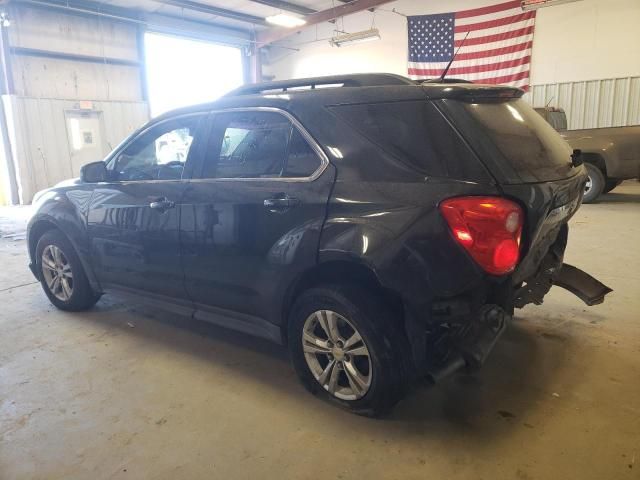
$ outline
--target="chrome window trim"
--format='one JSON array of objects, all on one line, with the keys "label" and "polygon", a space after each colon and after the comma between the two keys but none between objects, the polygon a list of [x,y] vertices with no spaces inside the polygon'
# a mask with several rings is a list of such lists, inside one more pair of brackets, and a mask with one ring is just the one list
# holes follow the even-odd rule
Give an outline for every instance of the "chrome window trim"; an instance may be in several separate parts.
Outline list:
[{"label": "chrome window trim", "polygon": [[290,182],[312,182],[322,175],[330,163],[328,157],[316,141],[305,128],[292,114],[285,110],[275,107],[237,107],[210,111],[209,114],[215,114],[235,112],[249,112],[253,111],[279,113],[289,120],[292,124],[300,133],[320,159],[321,163],[319,167],[308,177],[230,177],[192,178],[187,181],[194,182],[227,181],[248,181],[252,182],[259,181]]}]

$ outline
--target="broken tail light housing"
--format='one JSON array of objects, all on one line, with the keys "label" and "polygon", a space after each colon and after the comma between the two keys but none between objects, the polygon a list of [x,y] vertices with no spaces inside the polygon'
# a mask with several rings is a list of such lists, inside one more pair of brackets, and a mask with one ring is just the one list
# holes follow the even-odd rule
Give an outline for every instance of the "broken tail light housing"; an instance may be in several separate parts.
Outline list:
[{"label": "broken tail light housing", "polygon": [[495,275],[502,275],[512,272],[515,268],[520,258],[520,246],[524,217],[523,209],[515,202],[499,197],[480,197],[470,196],[447,199],[440,204],[440,210],[446,221],[455,239],[487,273]]}]

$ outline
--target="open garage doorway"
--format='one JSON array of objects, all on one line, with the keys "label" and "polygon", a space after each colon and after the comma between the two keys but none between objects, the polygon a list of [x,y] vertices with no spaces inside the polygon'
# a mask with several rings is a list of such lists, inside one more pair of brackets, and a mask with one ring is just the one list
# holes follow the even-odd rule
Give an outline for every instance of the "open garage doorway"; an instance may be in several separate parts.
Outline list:
[{"label": "open garage doorway", "polygon": [[174,108],[212,101],[243,83],[242,54],[240,48],[222,45],[204,41],[188,39],[159,33],[147,32],[145,36],[145,51],[147,70],[147,81],[151,115],[154,117]]}]

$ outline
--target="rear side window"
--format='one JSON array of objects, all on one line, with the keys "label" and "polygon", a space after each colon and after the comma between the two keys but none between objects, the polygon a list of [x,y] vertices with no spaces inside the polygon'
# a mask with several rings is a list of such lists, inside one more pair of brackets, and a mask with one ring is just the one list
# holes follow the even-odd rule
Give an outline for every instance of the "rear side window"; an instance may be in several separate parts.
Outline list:
[{"label": "rear side window", "polygon": [[472,180],[486,180],[488,176],[485,169],[463,140],[434,106],[428,101],[400,102],[351,105],[346,105],[331,107],[332,111],[351,125],[371,141],[403,162],[413,167],[428,176],[445,177]]},{"label": "rear side window", "polygon": [[312,175],[320,166],[320,160],[317,154],[315,153],[299,131],[294,126],[289,143],[288,156],[284,176],[293,178],[308,177]]},{"label": "rear side window", "polygon": [[258,178],[307,177],[313,174],[321,165],[321,160],[298,130],[286,116],[276,112],[251,111],[221,113],[215,117],[213,133],[206,157],[203,178]]}]

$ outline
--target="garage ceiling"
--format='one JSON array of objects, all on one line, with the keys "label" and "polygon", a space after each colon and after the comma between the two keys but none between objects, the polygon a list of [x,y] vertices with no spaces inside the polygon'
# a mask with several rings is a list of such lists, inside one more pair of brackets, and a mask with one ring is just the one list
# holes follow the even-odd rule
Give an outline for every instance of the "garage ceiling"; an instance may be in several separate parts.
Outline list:
[{"label": "garage ceiling", "polygon": [[61,6],[70,6],[105,11],[112,9],[124,10],[134,13],[158,14],[203,22],[209,22],[216,25],[249,31],[259,31],[273,28],[265,22],[265,17],[282,13],[288,13],[301,16],[309,15],[319,11],[327,10],[347,4],[370,3],[370,0],[365,1],[361,0],[118,0],[86,1],[80,0],[72,1],[50,0],[24,0],[23,3],[42,4],[49,4]]}]

